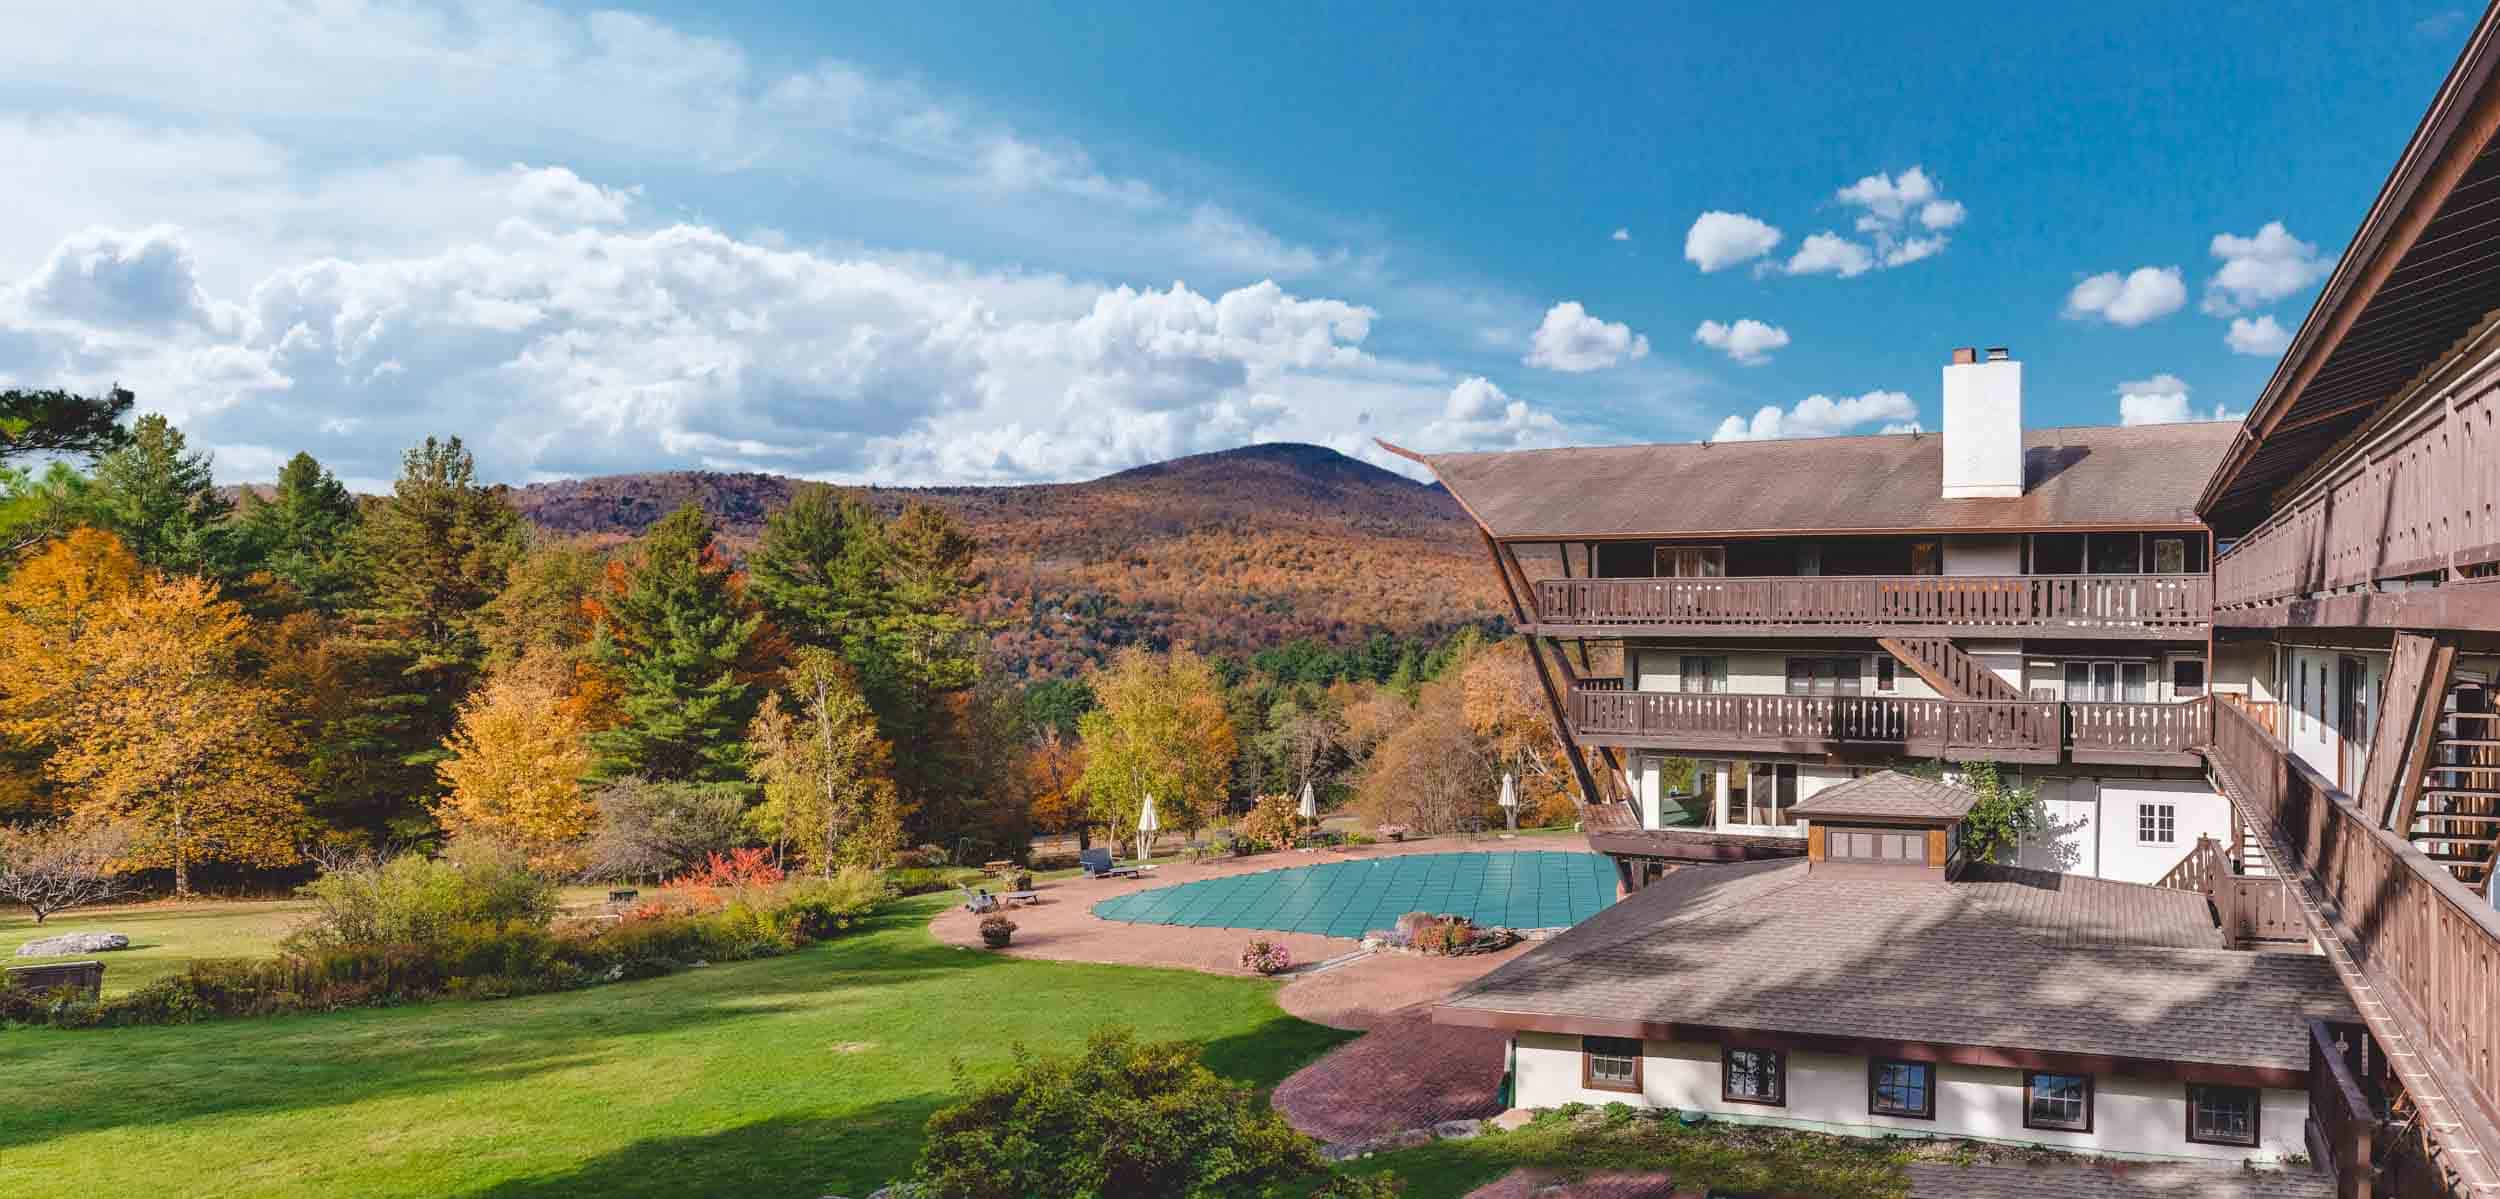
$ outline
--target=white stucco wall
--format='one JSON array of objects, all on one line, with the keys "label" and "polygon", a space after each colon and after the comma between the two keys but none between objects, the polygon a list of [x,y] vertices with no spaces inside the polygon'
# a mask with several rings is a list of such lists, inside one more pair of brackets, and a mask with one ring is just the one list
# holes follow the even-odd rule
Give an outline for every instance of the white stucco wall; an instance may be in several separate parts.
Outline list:
[{"label": "white stucco wall", "polygon": [[[1681,690],[1681,658],[1687,654],[1728,659],[1728,692],[1735,694],[1786,694],[1787,659],[1792,656],[1848,656],[1827,651],[1795,651],[1734,650],[1702,646],[1698,647],[1642,648],[1626,657],[1631,666],[1625,683],[1636,690],[1673,693]],[[1906,665],[1895,664],[1895,690],[1886,693],[1876,691],[1876,662],[1891,657],[1879,651],[1860,654],[1863,695],[1931,699],[1939,695]]]},{"label": "white stucco wall", "polygon": [[1645,1043],[1642,1094],[1583,1089],[1579,1037],[1523,1032],[1515,1040],[1516,1095],[1519,1106],[1532,1108],[1617,1102],[1708,1112],[1716,1118],[1783,1125],[1851,1135],[1927,1135],[1968,1137],[2122,1156],[2266,1161],[2302,1151],[2307,1094],[2296,1090],[2261,1090],[2258,1148],[2194,1144],[2186,1140],[2185,1085],[2107,1075],[2095,1078],[2092,1132],[2074,1133],[2023,1128],[2023,1072],[2015,1069],[1940,1065],[1933,1120],[1874,1115],[1867,1112],[1867,1059],[1855,1056],[1792,1053],[1787,1064],[1787,1103],[1782,1108],[1722,1101],[1719,1050],[1715,1045],[1662,1042]]},{"label": "white stucco wall", "polygon": [[[2211,836],[2229,848],[2232,844],[2229,803],[2204,780],[2025,775],[2021,782],[2034,788],[2040,798],[2046,823],[2040,833],[2028,839],[2016,858],[2017,865],[2149,885],[2164,876],[2192,849],[2199,835]],[[2170,844],[2145,843],[2139,837],[2138,805],[2148,802],[2170,802],[2176,809],[2176,839]]]},{"label": "white stucco wall", "polygon": [[2022,538],[2018,535],[1974,536],[1947,535],[1942,542],[1942,573],[1949,576],[1984,575],[2022,575]]}]

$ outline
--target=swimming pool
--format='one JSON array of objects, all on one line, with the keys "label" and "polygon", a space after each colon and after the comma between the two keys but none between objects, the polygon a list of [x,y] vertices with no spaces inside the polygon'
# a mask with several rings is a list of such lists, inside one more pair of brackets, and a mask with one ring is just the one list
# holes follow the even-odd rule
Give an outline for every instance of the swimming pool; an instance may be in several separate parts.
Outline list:
[{"label": "swimming pool", "polygon": [[1505,851],[1419,854],[1341,860],[1180,884],[1102,900],[1092,908],[1097,917],[1121,922],[1298,932],[1352,938],[1393,927],[1399,915],[1414,911],[1468,916],[1479,924],[1527,928],[1568,927],[1612,905],[1618,885],[1612,867],[1602,855],[1578,852]]}]

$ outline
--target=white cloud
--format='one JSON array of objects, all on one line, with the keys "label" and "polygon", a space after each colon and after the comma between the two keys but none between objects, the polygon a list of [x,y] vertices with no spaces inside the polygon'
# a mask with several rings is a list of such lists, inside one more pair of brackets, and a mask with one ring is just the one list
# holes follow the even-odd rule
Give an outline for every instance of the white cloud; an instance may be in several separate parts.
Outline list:
[{"label": "white cloud", "polygon": [[531,168],[517,163],[510,169],[515,178],[509,195],[514,206],[524,213],[553,220],[595,224],[610,224],[624,221],[641,188],[612,189],[591,184],[564,167]]},{"label": "white cloud", "polygon": [[2190,401],[2190,386],[2172,374],[2160,373],[2147,379],[2122,383],[2117,387],[2121,423],[2128,426],[2214,420],[2237,419],[2236,415],[2227,414],[2219,403],[2209,412],[2199,412]]},{"label": "white cloud", "polygon": [[1793,275],[1833,273],[1844,278],[1854,277],[1875,268],[1878,259],[1867,246],[1826,231],[1808,236],[1784,267],[1786,273]]},{"label": "white cloud", "polygon": [[1835,398],[1819,394],[1809,396],[1786,411],[1772,404],[1760,408],[1750,420],[1734,415],[1726,416],[1711,438],[1715,441],[1755,440],[1833,436],[1859,431],[1868,425],[1885,422],[1883,433],[1916,431],[1917,406],[1905,392],[1877,390],[1858,395]]},{"label": "white cloud", "polygon": [[2209,244],[2212,255],[2224,263],[2208,282],[2202,309],[2210,315],[2227,316],[2270,304],[2300,291],[2329,272],[2333,264],[2321,256],[2316,245],[2295,238],[2281,221],[2268,222],[2253,236],[2240,237],[2226,233],[2216,235]]},{"label": "white cloud", "polygon": [[2278,356],[2289,344],[2292,335],[2279,324],[2273,315],[2265,314],[2253,320],[2246,318],[2232,318],[2225,339],[2226,343],[2234,353],[2256,356]]},{"label": "white cloud", "polygon": [[1646,357],[1650,343],[1623,323],[1603,321],[1589,314],[1578,301],[1565,301],[1551,307],[1532,336],[1530,350],[1523,360],[1524,364],[1564,372],[1585,372],[1611,367],[1623,361]]},{"label": "white cloud", "polygon": [[188,322],[209,323],[215,319],[199,287],[190,250],[174,227],[162,225],[129,232],[94,227],[61,240],[41,267],[17,289],[28,316],[153,331]]},{"label": "white cloud", "polygon": [[1449,393],[1442,418],[1427,426],[1421,439],[1436,449],[1457,450],[1540,448],[1566,444],[1568,437],[1559,422],[1552,415],[1535,410],[1525,402],[1509,397],[1499,386],[1478,375],[1463,379]]},{"label": "white cloud", "polygon": [[1702,213],[1688,230],[1684,253],[1705,274],[1760,257],[1774,248],[1782,238],[1781,231],[1765,222],[1741,213],[1713,210]]},{"label": "white cloud", "polygon": [[2097,318],[2119,326],[2134,327],[2176,311],[2185,303],[2186,291],[2178,267],[2153,268],[2147,265],[2126,274],[2107,272],[2084,279],[2070,293],[2063,313],[2068,319]]},{"label": "white cloud", "polygon": [[1791,337],[1785,330],[1750,318],[1741,318],[1731,324],[1723,324],[1715,320],[1704,320],[1694,332],[1694,341],[1725,353],[1742,365],[1758,365],[1768,362],[1768,352],[1788,346]]},{"label": "white cloud", "polygon": [[1610,236],[1611,240],[1623,242],[1632,240],[1632,236],[1628,228],[1618,227]]},{"label": "white cloud", "polygon": [[1967,214],[1965,206],[1959,201],[1939,200],[1924,204],[1919,211],[1919,222],[1926,228],[1932,230],[1943,230],[1952,228],[1962,223]]},{"label": "white cloud", "polygon": [[1922,167],[1915,165],[1895,177],[1878,172],[1837,191],[1838,200],[1866,208],[1869,216],[1883,221],[1898,223],[1912,210],[1936,201],[1939,193],[1934,181],[1924,173]]}]

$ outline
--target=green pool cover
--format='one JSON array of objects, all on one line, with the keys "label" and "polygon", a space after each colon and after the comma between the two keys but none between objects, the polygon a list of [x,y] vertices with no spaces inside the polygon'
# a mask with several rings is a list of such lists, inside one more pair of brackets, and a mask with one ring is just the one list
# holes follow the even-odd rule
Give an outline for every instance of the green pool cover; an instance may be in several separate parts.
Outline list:
[{"label": "green pool cover", "polygon": [[1602,855],[1574,852],[1495,852],[1423,854],[1348,860],[1180,884],[1103,900],[1092,911],[1104,919],[1122,922],[1301,932],[1351,938],[1394,927],[1397,917],[1412,910],[1468,916],[1480,924],[1525,928],[1568,927],[1612,905],[1617,885],[1612,867]]}]

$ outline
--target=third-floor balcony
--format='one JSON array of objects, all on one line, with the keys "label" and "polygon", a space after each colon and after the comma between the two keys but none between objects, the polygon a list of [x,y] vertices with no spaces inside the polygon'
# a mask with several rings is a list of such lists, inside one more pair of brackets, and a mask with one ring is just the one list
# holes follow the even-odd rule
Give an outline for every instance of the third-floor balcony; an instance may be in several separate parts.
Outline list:
[{"label": "third-floor balcony", "polygon": [[2211,742],[2211,716],[2205,699],[2168,703],[2091,703],[2032,700],[1988,701],[1767,694],[1647,692],[1584,684],[1569,692],[1568,716],[1575,735],[1589,744],[1660,748],[1686,753],[1886,753],[1917,757],[2043,764],[2062,762],[2197,765],[2196,749]]},{"label": "third-floor balcony", "polygon": [[2161,574],[1834,576],[1546,579],[1535,584],[1535,620],[1547,635],[1615,635],[1650,632],[1685,634],[1921,635],[2202,640],[2211,622],[2212,582],[2207,574]]}]

